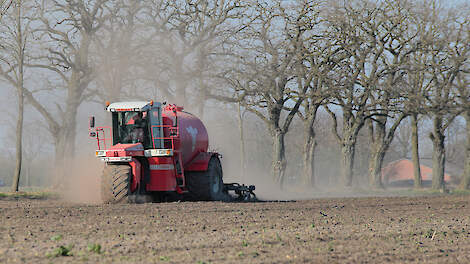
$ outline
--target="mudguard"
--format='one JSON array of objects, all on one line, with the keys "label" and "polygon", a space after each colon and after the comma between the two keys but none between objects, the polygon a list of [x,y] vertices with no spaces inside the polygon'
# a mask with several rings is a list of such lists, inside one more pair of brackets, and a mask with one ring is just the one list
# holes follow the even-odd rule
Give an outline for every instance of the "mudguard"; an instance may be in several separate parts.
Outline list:
[{"label": "mudguard", "polygon": [[132,179],[130,185],[131,192],[135,192],[137,189],[139,183],[140,183],[142,175],[141,163],[136,159],[132,157],[132,161],[128,163],[131,166],[132,170]]},{"label": "mudguard", "polygon": [[219,156],[219,154],[215,152],[201,152],[187,165],[184,168],[185,171],[206,171],[208,168],[209,162],[212,156]]}]

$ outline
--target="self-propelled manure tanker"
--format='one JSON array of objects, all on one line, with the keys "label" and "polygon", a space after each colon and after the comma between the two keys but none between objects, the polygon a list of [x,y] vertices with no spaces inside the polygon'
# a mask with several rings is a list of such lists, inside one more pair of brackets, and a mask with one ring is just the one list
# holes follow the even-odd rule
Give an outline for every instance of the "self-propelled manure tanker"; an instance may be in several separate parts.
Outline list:
[{"label": "self-propelled manure tanker", "polygon": [[162,104],[151,101],[149,102],[125,102],[107,103],[106,110],[111,113],[112,126],[104,127],[95,127],[95,117],[90,117],[89,135],[97,140],[96,156],[100,158],[105,164],[101,179],[101,195],[104,203],[135,202],[143,202],[178,195],[183,199],[202,200],[220,200],[224,201],[239,200],[255,200],[254,186],[247,186],[234,183],[224,184],[223,179],[223,173],[219,153],[208,151],[208,133],[202,121],[190,113],[183,111],[182,107],[171,104]]}]

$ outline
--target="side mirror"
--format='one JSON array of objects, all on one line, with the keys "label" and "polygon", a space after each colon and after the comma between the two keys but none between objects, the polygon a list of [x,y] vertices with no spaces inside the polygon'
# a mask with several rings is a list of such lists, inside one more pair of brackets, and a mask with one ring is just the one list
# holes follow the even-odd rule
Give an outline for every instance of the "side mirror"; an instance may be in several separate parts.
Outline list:
[{"label": "side mirror", "polygon": [[93,116],[92,115],[89,119],[89,128],[91,129],[95,127],[95,117]]}]

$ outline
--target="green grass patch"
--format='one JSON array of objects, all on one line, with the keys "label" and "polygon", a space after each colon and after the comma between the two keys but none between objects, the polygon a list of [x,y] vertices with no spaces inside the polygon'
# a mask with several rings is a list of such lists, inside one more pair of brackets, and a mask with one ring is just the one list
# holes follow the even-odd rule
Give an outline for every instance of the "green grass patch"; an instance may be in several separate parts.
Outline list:
[{"label": "green grass patch", "polygon": [[46,252],[46,257],[53,258],[61,256],[71,256],[73,255],[72,251],[73,245],[64,246],[62,245],[47,253]]},{"label": "green grass patch", "polygon": [[89,252],[93,252],[97,254],[101,254],[102,252],[102,248],[100,244],[92,243],[93,244],[88,244],[87,249]]},{"label": "green grass patch", "polygon": [[52,241],[58,241],[62,239],[62,235],[58,234],[59,235],[55,235],[50,238]]},{"label": "green grass patch", "polygon": [[452,190],[451,189],[450,194],[459,195],[470,195],[470,190],[454,189],[456,190]]},{"label": "green grass patch", "polygon": [[20,191],[18,192],[0,192],[0,199],[42,199],[40,200],[49,199],[57,199],[59,198],[59,194],[54,192],[48,191],[34,191],[28,192]]},{"label": "green grass patch", "polygon": [[170,260],[169,257],[165,256],[161,256],[159,257],[160,261],[169,261]]}]

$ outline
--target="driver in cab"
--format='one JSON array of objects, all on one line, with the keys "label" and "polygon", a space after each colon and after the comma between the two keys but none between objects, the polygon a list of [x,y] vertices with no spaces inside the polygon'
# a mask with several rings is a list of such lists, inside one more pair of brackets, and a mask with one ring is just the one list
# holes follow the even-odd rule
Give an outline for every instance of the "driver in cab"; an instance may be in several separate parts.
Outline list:
[{"label": "driver in cab", "polygon": [[145,135],[146,120],[142,112],[137,112],[137,114],[132,117],[134,125],[130,133],[126,136],[125,141],[129,141],[133,143],[144,143]]}]

